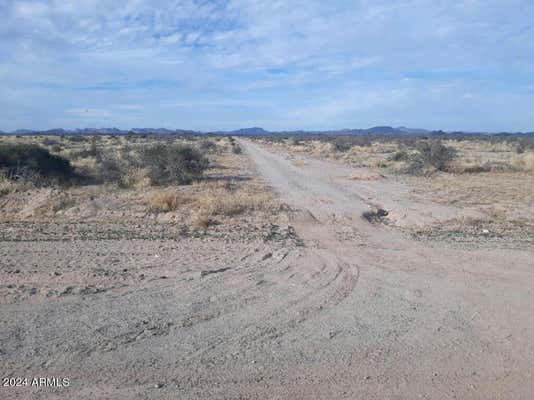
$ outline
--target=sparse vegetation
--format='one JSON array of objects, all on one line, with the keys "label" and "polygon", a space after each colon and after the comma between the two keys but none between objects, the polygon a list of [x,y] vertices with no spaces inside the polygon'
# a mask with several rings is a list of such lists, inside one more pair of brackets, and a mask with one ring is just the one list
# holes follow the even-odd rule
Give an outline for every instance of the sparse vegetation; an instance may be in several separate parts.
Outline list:
[{"label": "sparse vegetation", "polygon": [[420,173],[426,169],[433,168],[439,171],[447,171],[449,168],[452,161],[457,157],[457,153],[454,148],[443,145],[441,141],[437,140],[430,140],[428,141],[421,141],[417,143],[416,148],[417,152],[410,159],[409,164],[405,171],[408,173],[415,174]]},{"label": "sparse vegetation", "polygon": [[[59,218],[74,219],[91,217],[124,219],[134,215],[165,221],[181,221],[197,228],[205,228],[241,215],[267,211],[271,206],[269,194],[245,180],[231,180],[232,174],[242,168],[244,160],[233,155],[242,153],[242,149],[233,138],[220,136],[184,136],[132,134],[121,136],[76,136],[26,135],[19,138],[5,136],[0,138],[1,165],[0,172],[0,197],[9,206],[2,215],[3,219],[31,218],[44,219]],[[69,187],[56,185],[68,178]],[[46,182],[46,188],[41,188],[42,182]]]},{"label": "sparse vegetation", "polygon": [[[295,134],[270,136],[255,139],[275,151],[279,150],[306,157],[336,160],[356,169],[346,178],[360,182],[368,180],[378,182],[372,189],[381,191],[384,181],[400,181],[401,185],[407,185],[417,198],[449,206],[476,210],[482,217],[491,220],[490,232],[506,232],[512,235],[530,235],[534,224],[531,201],[534,195],[532,174],[534,170],[534,137],[530,135],[482,135],[460,134],[418,135],[355,135]],[[362,216],[373,222],[385,219],[372,211]],[[308,163],[301,157],[296,157],[293,163],[305,169]],[[498,209],[502,214],[497,220],[493,208]],[[467,226],[453,229],[467,229]]]},{"label": "sparse vegetation", "polygon": [[29,175],[37,175],[43,178],[50,178],[64,181],[74,176],[74,171],[69,160],[59,156],[51,154],[48,150],[35,144],[17,143],[4,143],[0,145],[0,168],[9,179],[13,180],[17,180]]},{"label": "sparse vegetation", "polygon": [[141,157],[143,163],[148,170],[152,183],[157,185],[174,183],[177,184],[185,184],[190,183],[195,179],[199,178],[209,165],[208,159],[192,146],[178,145],[167,146],[162,144],[157,144],[143,149]]}]

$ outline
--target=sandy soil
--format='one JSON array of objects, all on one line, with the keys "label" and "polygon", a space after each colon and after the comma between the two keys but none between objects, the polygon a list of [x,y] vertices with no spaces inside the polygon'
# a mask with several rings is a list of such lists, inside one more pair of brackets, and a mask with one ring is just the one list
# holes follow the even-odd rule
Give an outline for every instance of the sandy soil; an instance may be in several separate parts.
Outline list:
[{"label": "sandy soil", "polygon": [[[241,145],[287,206],[282,220],[265,235],[199,237],[123,238],[97,239],[0,241],[1,306],[0,355],[2,376],[23,377],[46,376],[69,377],[71,384],[68,388],[1,388],[1,398],[61,399],[65,398],[162,399],[246,399],[250,398],[393,399],[530,399],[534,390],[534,259],[532,249],[486,248],[458,248],[446,243],[425,243],[413,240],[400,231],[364,220],[361,213],[384,206],[394,218],[416,224],[464,212],[453,207],[422,202],[410,203],[401,193],[406,188],[382,181],[367,170],[346,169],[339,164],[306,160],[299,166],[252,143],[241,140]],[[22,229],[13,225],[2,229]]]}]

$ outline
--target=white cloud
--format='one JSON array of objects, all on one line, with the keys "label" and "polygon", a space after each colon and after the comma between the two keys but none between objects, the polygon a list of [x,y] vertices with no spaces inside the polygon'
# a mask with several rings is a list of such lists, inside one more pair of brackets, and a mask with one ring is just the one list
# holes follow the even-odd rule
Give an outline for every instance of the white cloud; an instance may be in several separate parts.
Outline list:
[{"label": "white cloud", "polygon": [[[212,115],[220,114],[230,119],[227,108],[218,99],[227,97],[239,104],[257,105],[260,118],[275,124],[287,114],[303,121],[286,119],[284,123],[304,126],[310,121],[350,121],[350,114],[364,110],[370,114],[402,118],[399,109],[424,101],[437,105],[449,106],[449,96],[475,102],[485,95],[496,100],[485,104],[490,114],[504,98],[519,102],[515,94],[532,95],[526,88],[533,84],[529,78],[534,72],[534,3],[528,0],[489,1],[360,0],[350,1],[290,0],[286,1],[256,0],[201,1],[191,0],[6,0],[0,3],[0,74],[4,84],[0,98],[8,125],[21,120],[8,117],[23,111],[31,117],[27,122],[49,125],[67,110],[72,125],[93,118],[106,118],[123,124],[134,110],[114,106],[133,102],[144,106],[135,115],[147,124],[158,118],[200,128],[206,119],[191,114],[180,119],[157,105],[172,102],[186,104],[194,97],[194,104],[209,104]],[[529,121],[519,113],[523,109],[510,104],[508,121]],[[467,114],[450,124],[474,123]],[[238,126],[249,117],[231,114]],[[271,109],[265,106],[270,100],[276,104]],[[380,112],[381,108],[391,110],[391,114]]]}]

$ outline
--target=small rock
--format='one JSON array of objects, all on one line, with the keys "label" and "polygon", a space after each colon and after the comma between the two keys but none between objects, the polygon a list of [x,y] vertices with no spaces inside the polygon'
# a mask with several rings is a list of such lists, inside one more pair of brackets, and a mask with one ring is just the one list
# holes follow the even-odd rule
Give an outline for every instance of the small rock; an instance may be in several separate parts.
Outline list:
[{"label": "small rock", "polygon": [[268,260],[267,259],[271,257],[272,257],[272,253],[270,251],[268,254],[267,252],[264,256],[263,254],[262,261]]},{"label": "small rock", "polygon": [[164,383],[160,382],[159,382],[155,384],[154,387],[155,388],[159,389],[164,387]]}]

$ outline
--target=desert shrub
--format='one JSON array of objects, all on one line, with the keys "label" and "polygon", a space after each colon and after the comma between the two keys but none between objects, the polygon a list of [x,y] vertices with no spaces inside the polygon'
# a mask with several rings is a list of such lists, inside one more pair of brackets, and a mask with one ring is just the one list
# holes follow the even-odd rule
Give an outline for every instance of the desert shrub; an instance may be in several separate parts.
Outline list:
[{"label": "desert shrub", "polygon": [[3,170],[12,179],[18,179],[22,176],[29,175],[38,175],[42,177],[63,180],[71,178],[75,175],[69,160],[59,156],[51,154],[48,150],[37,145],[31,144],[17,144],[5,143],[0,145],[0,170]]},{"label": "desert shrub", "polygon": [[456,158],[457,154],[456,150],[450,147],[443,145],[440,140],[432,140],[428,141],[421,141],[416,144],[417,153],[412,156],[411,160],[406,172],[416,174],[427,168],[433,168],[439,171],[446,171],[449,167],[451,162]]},{"label": "desert shrub", "polygon": [[58,144],[60,143],[56,140],[51,138],[44,138],[42,142],[44,146],[53,146]]},{"label": "desert shrub", "polygon": [[86,142],[87,140],[87,138],[81,135],[71,135],[69,136],[64,136],[67,140],[74,143],[79,142]]},{"label": "desert shrub", "polygon": [[534,149],[534,138],[532,137],[527,137],[525,138],[521,138],[516,141],[514,149],[517,154],[522,154],[528,151],[533,151]]},{"label": "desert shrub", "polygon": [[352,141],[347,137],[338,137],[334,140],[333,144],[336,151],[343,152],[350,150],[353,145]]},{"label": "desert shrub", "polygon": [[150,184],[158,185],[171,184],[184,184],[189,183],[193,180],[199,178],[208,166],[208,161],[200,151],[190,146],[159,143],[145,148],[132,149],[130,145],[116,151],[98,149],[96,158],[98,167],[96,174],[96,180],[103,183],[116,183],[121,187],[128,188],[141,185],[146,186]]},{"label": "desert shrub", "polygon": [[242,149],[239,145],[234,143],[232,147],[232,152],[235,154],[240,154],[242,153]]},{"label": "desert shrub", "polygon": [[128,171],[131,166],[128,162],[121,160],[117,155],[110,152],[98,152],[97,157],[98,168],[97,169],[97,175],[96,177],[99,182],[104,183],[120,182],[122,178]]},{"label": "desert shrub", "polygon": [[142,151],[141,158],[143,163],[148,170],[150,178],[153,184],[169,184],[173,183],[180,184],[186,184],[200,177],[209,164],[207,158],[199,151],[191,146],[181,145],[173,145],[169,146],[161,144],[157,144],[146,148]]},{"label": "desert shrub", "polygon": [[90,149],[84,148],[84,149],[76,151],[71,151],[69,157],[71,160],[75,160],[98,156]]},{"label": "desert shrub", "polygon": [[392,154],[388,157],[388,161],[409,161],[410,157],[410,156],[407,151],[401,150]]},{"label": "desert shrub", "polygon": [[217,148],[217,146],[213,141],[209,140],[205,140],[200,143],[199,148],[203,153],[211,153],[216,152]]},{"label": "desert shrub", "polygon": [[56,144],[51,146],[51,151],[57,153],[61,152],[63,149],[63,148],[60,144]]}]

